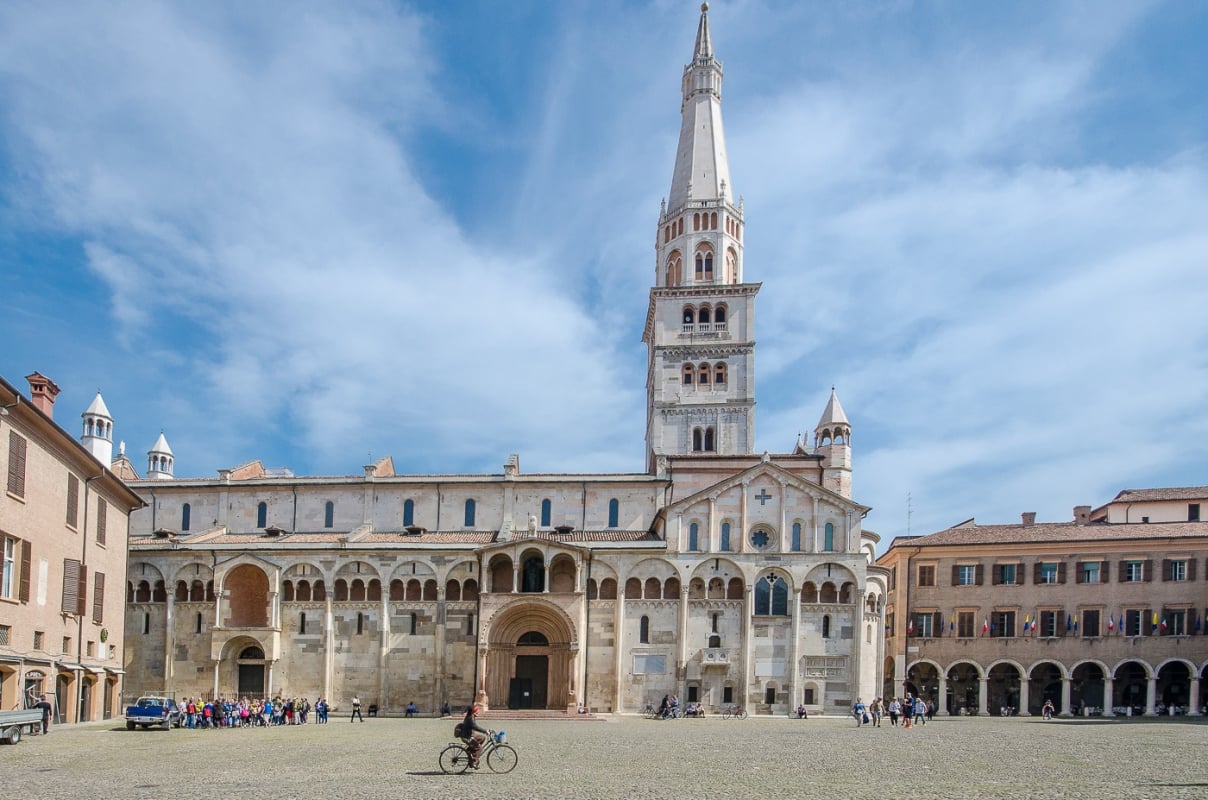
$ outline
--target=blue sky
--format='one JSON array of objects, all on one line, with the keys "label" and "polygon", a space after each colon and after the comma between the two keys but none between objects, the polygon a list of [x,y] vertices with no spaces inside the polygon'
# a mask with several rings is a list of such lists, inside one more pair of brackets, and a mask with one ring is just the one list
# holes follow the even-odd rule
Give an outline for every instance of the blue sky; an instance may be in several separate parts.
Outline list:
[{"label": "blue sky", "polygon": [[[403,472],[498,472],[513,451],[526,472],[641,471],[643,463],[645,352],[641,343],[659,201],[668,192],[679,121],[679,75],[691,52],[700,7],[695,2],[382,3],[6,3],[0,9],[0,370],[13,384],[37,369],[63,386],[56,417],[70,431],[99,387],[137,466],[162,428],[176,453],[177,476],[201,476],[257,458],[302,474],[357,474],[368,459],[390,454]],[[834,384],[853,424],[855,499],[875,507],[865,524],[888,540],[908,529],[921,534],[964,520],[1011,522],[1024,510],[1062,521],[1076,504],[1100,504],[1124,487],[1208,484],[1208,186],[1208,102],[1204,98],[1208,6],[1196,3],[713,2],[713,45],[726,70],[723,107],[734,188],[746,200],[745,278],[758,282],[757,447],[781,453],[814,427]]]}]

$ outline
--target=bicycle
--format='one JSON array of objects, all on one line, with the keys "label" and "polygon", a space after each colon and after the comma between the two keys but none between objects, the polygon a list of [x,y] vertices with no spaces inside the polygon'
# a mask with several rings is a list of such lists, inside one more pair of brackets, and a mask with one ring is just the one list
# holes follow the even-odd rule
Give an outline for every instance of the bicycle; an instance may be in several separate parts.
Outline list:
[{"label": "bicycle", "polygon": [[648,719],[654,719],[662,715],[654,703],[647,703],[642,712],[644,717]]},{"label": "bicycle", "polygon": [[[479,755],[480,762],[484,758],[488,768],[494,773],[507,773],[512,771],[518,763],[518,756],[514,748],[505,743],[505,732],[492,730],[483,742],[482,749]],[[462,742],[450,742],[439,754],[439,764],[442,771],[447,774],[462,774],[470,768],[471,756],[469,745]]]},{"label": "bicycle", "polygon": [[734,705],[731,705],[724,710],[722,714],[723,719],[727,720],[732,719],[748,719],[748,713],[745,708]]}]

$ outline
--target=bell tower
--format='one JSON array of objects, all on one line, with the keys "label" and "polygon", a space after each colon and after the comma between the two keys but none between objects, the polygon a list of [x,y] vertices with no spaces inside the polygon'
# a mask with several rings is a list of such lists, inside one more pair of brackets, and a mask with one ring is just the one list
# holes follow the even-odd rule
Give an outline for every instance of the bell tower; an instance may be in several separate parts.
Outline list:
[{"label": "bell tower", "polygon": [[655,270],[643,340],[648,346],[647,403],[647,467],[657,473],[661,456],[691,454],[745,455],[754,449],[754,303],[760,284],[743,283],[743,239],[745,226],[742,200],[734,201],[721,116],[722,64],[713,55],[707,4],[703,4],[691,62],[685,66],[682,81],[681,128],[669,196],[660,209],[655,245]]}]

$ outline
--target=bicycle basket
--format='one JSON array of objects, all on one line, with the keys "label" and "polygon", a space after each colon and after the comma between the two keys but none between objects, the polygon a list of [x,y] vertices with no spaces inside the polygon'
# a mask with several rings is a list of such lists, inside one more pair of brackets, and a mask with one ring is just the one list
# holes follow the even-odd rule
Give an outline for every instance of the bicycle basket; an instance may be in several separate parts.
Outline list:
[{"label": "bicycle basket", "polygon": [[496,743],[501,744],[505,742],[505,731],[500,730],[496,733],[494,738]]}]

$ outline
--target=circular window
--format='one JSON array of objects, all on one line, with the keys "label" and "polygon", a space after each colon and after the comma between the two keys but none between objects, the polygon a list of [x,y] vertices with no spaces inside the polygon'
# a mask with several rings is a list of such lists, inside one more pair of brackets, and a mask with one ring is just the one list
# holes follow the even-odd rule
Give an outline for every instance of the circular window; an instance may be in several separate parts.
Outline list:
[{"label": "circular window", "polygon": [[763,530],[754,530],[750,535],[750,542],[755,548],[762,549],[766,548],[770,542],[769,534]]}]

